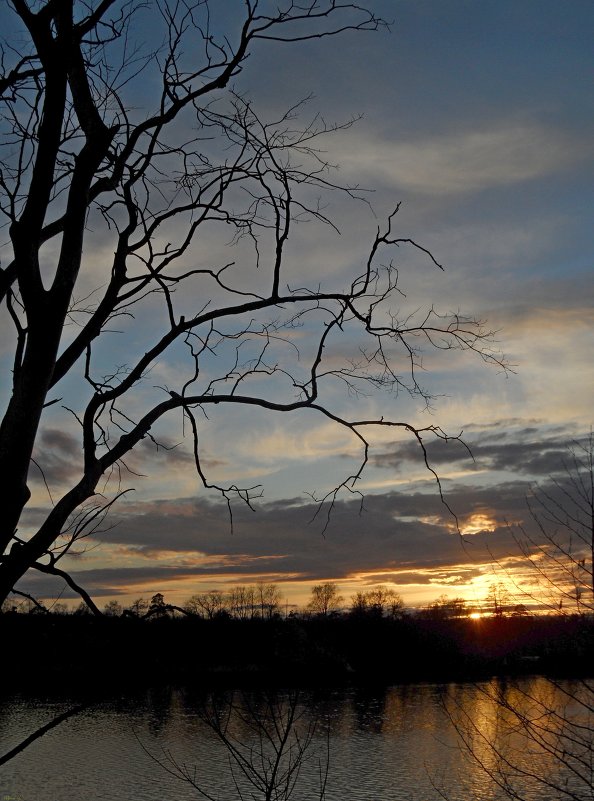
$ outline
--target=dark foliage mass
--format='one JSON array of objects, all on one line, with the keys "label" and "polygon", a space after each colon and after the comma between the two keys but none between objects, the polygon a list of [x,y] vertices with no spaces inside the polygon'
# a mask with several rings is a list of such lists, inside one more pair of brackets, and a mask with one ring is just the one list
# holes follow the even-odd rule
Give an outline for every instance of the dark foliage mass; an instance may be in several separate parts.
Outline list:
[{"label": "dark foliage mass", "polygon": [[20,668],[17,681],[27,690],[57,688],[99,691],[172,682],[190,685],[329,685],[354,681],[382,683],[476,679],[498,674],[590,675],[594,661],[594,622],[584,617],[529,617],[484,619],[478,623],[470,619],[384,618],[331,617],[245,620],[188,618],[154,619],[3,615],[0,624],[0,633],[8,653],[19,653]]}]

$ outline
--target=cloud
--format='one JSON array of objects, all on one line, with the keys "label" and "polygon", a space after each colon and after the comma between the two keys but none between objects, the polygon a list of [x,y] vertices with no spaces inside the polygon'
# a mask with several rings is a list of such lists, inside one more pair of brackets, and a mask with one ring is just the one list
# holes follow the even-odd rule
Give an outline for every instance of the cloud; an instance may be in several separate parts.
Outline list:
[{"label": "cloud", "polygon": [[352,171],[374,184],[389,184],[422,194],[438,194],[451,195],[476,192],[495,187],[508,186],[539,178],[558,171],[591,155],[592,149],[590,144],[570,135],[534,124],[519,124],[512,122],[485,129],[459,131],[441,136],[422,137],[414,141],[377,137],[356,142],[356,133],[337,144],[336,155],[348,174]]},{"label": "cloud", "polygon": [[392,493],[367,497],[362,512],[357,501],[339,501],[333,510],[328,530],[321,532],[322,521],[312,520],[316,510],[314,504],[277,503],[262,505],[255,514],[241,507],[235,511],[233,533],[219,503],[186,499],[157,503],[137,504],[106,537],[111,547],[121,546],[119,565],[76,572],[84,586],[118,586],[147,581],[168,581],[194,577],[274,575],[279,578],[312,582],[330,578],[343,578],[367,572],[431,569],[446,572],[462,563],[481,564],[492,555],[505,557],[512,546],[512,538],[503,522],[504,518],[518,519],[525,511],[523,500],[515,484],[488,490],[466,486],[455,487],[447,498],[454,508],[469,510],[459,517],[462,525],[477,512],[501,522],[494,530],[482,531],[464,540],[453,532],[454,520],[436,495]]},{"label": "cloud", "polygon": [[[99,589],[152,579],[156,582],[195,577],[256,577],[266,573],[286,580],[317,581],[330,577],[345,579],[356,575],[413,572],[423,581],[420,570],[444,571],[444,575],[462,575],[461,565],[478,567],[491,559],[505,559],[517,553],[517,546],[507,523],[531,526],[525,499],[535,478],[550,492],[549,475],[560,477],[567,457],[566,445],[573,438],[571,429],[512,421],[499,422],[480,430],[470,427],[469,443],[477,460],[473,464],[460,444],[437,441],[428,447],[430,460],[441,474],[447,502],[456,513],[464,539],[455,533],[455,520],[440,499],[435,487],[425,476],[419,484],[402,485],[398,491],[367,495],[362,506],[358,499],[338,499],[333,508],[327,529],[323,532],[328,510],[294,496],[256,504],[256,514],[239,502],[233,505],[233,529],[224,502],[206,498],[175,498],[158,501],[123,501],[119,507],[117,525],[103,536],[106,553],[115,553],[118,557],[96,569],[80,571],[81,563],[75,565],[82,582]],[[416,444],[396,443],[373,458],[375,469],[395,469],[406,475],[407,466],[420,459]],[[467,469],[456,478],[456,467],[475,464],[474,473]]]},{"label": "cloud", "polygon": [[[553,427],[548,432],[534,426],[503,428],[499,426],[494,430],[487,430],[465,437],[464,441],[435,439],[426,444],[429,462],[439,469],[446,465],[458,465],[467,470],[480,471],[508,471],[532,478],[539,478],[564,472],[564,464],[567,459],[567,447],[576,438],[568,427]],[[409,462],[419,462],[421,454],[417,444],[412,442],[395,442],[382,452],[372,454],[371,461],[375,466],[395,470],[404,470]]]},{"label": "cloud", "polygon": [[245,460],[253,460],[254,453],[257,453],[259,465],[267,465],[282,462],[307,459],[312,460],[344,453],[348,446],[353,444],[353,435],[334,423],[312,419],[312,415],[307,419],[303,414],[300,418],[296,415],[289,419],[277,422],[273,419],[265,431],[257,432],[247,431],[238,448],[238,454]]},{"label": "cloud", "polygon": [[[439,470],[448,506],[455,511],[462,536],[456,531],[456,520],[441,500],[434,484],[425,479],[382,494],[369,494],[362,500],[349,496],[337,499],[324,532],[328,509],[292,496],[257,503],[255,513],[241,503],[233,504],[233,531],[224,501],[213,498],[175,498],[153,501],[123,500],[118,507],[117,525],[103,535],[101,546],[90,552],[90,558],[71,560],[69,565],[75,578],[96,597],[131,596],[161,591],[177,603],[202,588],[243,584],[263,578],[288,586],[306,587],[326,579],[344,583],[344,591],[381,583],[397,586],[406,598],[421,593],[426,599],[444,592],[469,593],[469,587],[481,587],[495,578],[495,570],[513,571],[519,583],[529,580],[530,566],[523,557],[517,540],[532,537],[526,546],[528,552],[539,556],[545,543],[530,515],[526,501],[535,477],[546,493],[558,492],[548,476],[559,479],[567,452],[565,446],[575,432],[568,428],[517,419],[494,422],[484,428],[469,426],[469,441],[476,452],[478,467],[474,472],[456,470],[466,457],[458,444],[437,442],[430,456]],[[413,447],[399,442],[378,457],[375,471],[396,466],[405,474],[416,455]],[[35,594],[58,595],[60,588],[46,578],[29,574],[19,587]]]},{"label": "cloud", "polygon": [[[323,226],[295,225],[286,249],[289,284],[340,289],[362,270],[377,225],[399,199],[405,202],[393,230],[430,248],[448,269],[444,276],[408,247],[379,256],[401,269],[403,298],[394,300],[403,312],[438,300],[438,307],[478,311],[499,329],[519,374],[505,382],[448,352],[424,359],[429,392],[446,395],[429,421],[405,396],[358,399],[356,408],[347,393],[330,395],[332,409],[360,419],[384,415],[422,425],[435,422],[455,431],[469,420],[482,426],[465,426],[475,463],[457,443],[428,442],[430,460],[443,476],[447,498],[465,531],[475,532],[465,545],[452,532],[452,520],[429,483],[415,443],[386,443],[373,433],[375,448],[364,480],[370,489],[386,487],[385,497],[370,491],[360,516],[357,500],[339,500],[325,538],[313,504],[294,497],[299,488],[331,486],[351,468],[338,454],[357,451],[336,428],[315,422],[312,415],[278,416],[238,408],[229,414],[208,410],[210,422],[200,419],[201,452],[211,480],[255,483],[262,476],[277,502],[261,503],[255,515],[239,505],[235,510],[235,533],[231,535],[225,504],[190,497],[197,487],[190,445],[176,446],[183,433],[182,415],[172,415],[153,431],[164,449],[146,439],[125,459],[133,471],[152,478],[134,482],[140,496],[167,500],[123,505],[119,526],[105,537],[106,545],[75,566],[98,594],[117,594],[130,582],[174,583],[175,577],[256,577],[259,571],[310,581],[324,577],[389,576],[400,583],[441,581],[454,584],[478,573],[487,544],[503,557],[514,552],[504,522],[525,519],[524,496],[533,481],[557,475],[566,443],[591,420],[593,320],[591,307],[591,118],[584,58],[588,27],[558,6],[539,15],[536,37],[531,11],[519,16],[510,4],[457,4],[400,2],[395,37],[355,37],[356,69],[350,47],[330,48],[322,41],[283,50],[278,69],[270,71],[270,50],[263,48],[237,80],[272,120],[280,108],[315,87],[327,119],[362,109],[368,112],[361,124],[320,144],[341,170],[329,178],[378,188],[370,198],[380,217],[337,192],[321,199],[343,234]],[[264,247],[260,271],[253,270],[254,250],[248,237],[230,251],[227,228],[207,225],[178,268],[214,268],[235,260],[227,273],[242,291],[260,291],[271,279]],[[149,295],[134,319],[122,317],[104,345],[94,344],[98,376],[122,370],[153,341],[155,323],[168,324],[163,296]],[[52,420],[35,455],[52,489],[78,479],[81,450],[69,415],[57,403],[46,410],[44,421]],[[175,349],[137,385],[124,411],[135,420],[152,400],[165,398],[165,387],[178,390],[193,362],[191,354]],[[113,254],[112,238],[98,218],[87,240],[81,295],[100,286]],[[176,296],[177,314],[194,312],[208,297],[219,303],[222,292],[205,277],[193,280]],[[341,346],[329,341],[326,353],[331,365],[358,352],[348,331]],[[291,330],[292,343],[300,336],[300,369],[307,373],[308,337],[318,310],[306,327]],[[89,388],[82,376],[75,392],[69,383],[67,404],[79,413]],[[47,498],[39,470],[30,468],[36,498]],[[176,217],[164,237],[176,242],[184,226]],[[33,507],[24,522],[39,524],[47,512]],[[217,360],[204,364],[200,377],[207,385]],[[528,419],[493,423],[495,415],[521,415]],[[49,242],[44,256],[55,263],[55,245]],[[565,56],[552,61],[543,56],[550,50]],[[279,353],[277,362],[287,369],[288,357]],[[113,543],[115,557],[101,561]],[[63,344],[79,330],[72,325]],[[391,14],[393,2],[380,2]]]},{"label": "cloud", "polygon": [[82,462],[82,448],[78,439],[63,429],[46,428],[41,433],[38,445],[33,454],[34,463],[30,473],[30,480],[36,483],[47,482],[50,488],[54,485],[62,485],[73,480],[79,476]]}]

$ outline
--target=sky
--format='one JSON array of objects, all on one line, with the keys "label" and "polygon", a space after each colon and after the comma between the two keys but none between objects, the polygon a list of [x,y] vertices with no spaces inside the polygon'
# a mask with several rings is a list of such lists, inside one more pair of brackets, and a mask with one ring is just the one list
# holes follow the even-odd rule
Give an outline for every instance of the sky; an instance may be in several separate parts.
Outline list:
[{"label": "sky", "polygon": [[[568,444],[588,435],[592,422],[594,322],[592,268],[592,213],[594,209],[594,6],[578,0],[563,4],[544,0],[388,0],[369,4],[391,23],[389,31],[357,33],[295,45],[259,42],[235,84],[265,119],[276,119],[286,108],[311,95],[302,118],[319,113],[328,123],[360,120],[323,141],[327,159],[337,166],[337,180],[366,189],[366,204],[333,193],[327,209],[340,232],[313,226],[297,234],[290,257],[295,277],[340,286],[362,262],[377,229],[400,203],[394,224],[399,236],[417,241],[433,253],[444,272],[411,248],[399,248],[397,262],[403,310],[430,308],[468,313],[487,321],[509,366],[507,373],[466,352],[427,353],[420,380],[433,398],[429,408],[415,397],[354,397],[332,390],[331,403],[359,419],[387,414],[418,426],[434,425],[463,438],[475,458],[457,444],[429,443],[429,455],[441,481],[446,507],[410,436],[374,430],[370,460],[358,486],[364,497],[341,494],[328,520],[313,500],[357,469],[361,446],[336,425],[307,411],[281,416],[258,410],[210,414],[199,434],[211,479],[262,485],[262,495],[252,510],[236,502],[231,526],[225,501],[198,485],[186,431],[179,417],[166,422],[158,434],[175,449],[155,449],[147,439],[129,459],[131,491],[115,507],[107,530],[88,542],[89,550],[70,560],[69,568],[100,605],[114,598],[124,603],[159,592],[176,605],[196,592],[262,580],[278,582],[288,605],[306,603],[312,584],[335,580],[344,598],[381,583],[400,592],[408,606],[426,604],[444,593],[480,603],[492,583],[523,569],[516,541],[517,525],[531,526],[525,499],[536,483],[546,489],[562,472]],[[74,479],[81,449],[70,419],[56,408],[47,411],[38,452],[55,497]],[[70,592],[37,574],[22,581],[22,588],[43,597],[69,599]],[[23,525],[33,527],[47,507],[47,490],[32,471],[33,501]],[[179,366],[175,356],[153,368],[153,384],[176,387]],[[129,346],[139,352],[147,344],[150,321],[140,319]],[[213,258],[217,245],[203,238],[197,258]],[[147,11],[138,23],[139,36],[151,38],[151,18]],[[231,3],[216,24],[234,26]],[[96,262],[109,241],[94,241]]]}]

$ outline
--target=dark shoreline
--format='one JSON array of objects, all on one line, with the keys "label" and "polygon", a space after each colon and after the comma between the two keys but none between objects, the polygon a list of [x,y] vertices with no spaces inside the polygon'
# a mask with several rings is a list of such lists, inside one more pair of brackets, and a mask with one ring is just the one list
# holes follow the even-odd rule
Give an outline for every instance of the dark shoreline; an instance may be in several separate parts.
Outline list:
[{"label": "dark shoreline", "polygon": [[594,675],[594,620],[582,617],[526,617],[476,620],[430,620],[412,616],[399,620],[342,617],[300,619],[236,620],[100,618],[68,616],[4,615],[0,617],[0,634],[4,648],[3,670],[6,677],[5,687],[14,692],[79,691],[92,693],[171,684],[196,687],[287,686],[316,687],[346,684],[392,684],[418,682],[444,683],[533,674],[569,679]]}]

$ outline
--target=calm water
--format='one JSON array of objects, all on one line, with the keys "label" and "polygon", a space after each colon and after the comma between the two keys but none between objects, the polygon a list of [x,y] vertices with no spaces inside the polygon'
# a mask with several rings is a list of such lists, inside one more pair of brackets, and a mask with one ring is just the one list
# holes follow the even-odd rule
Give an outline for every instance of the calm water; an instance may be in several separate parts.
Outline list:
[{"label": "calm water", "polygon": [[[506,797],[487,775],[496,771],[495,746],[501,754],[512,748],[513,765],[524,759],[527,768],[558,782],[576,782],[571,776],[558,776],[557,762],[547,754],[547,741],[528,749],[517,738],[517,719],[511,720],[504,707],[491,701],[493,696],[519,704],[536,721],[542,721],[539,698],[580,716],[593,732],[592,720],[583,719],[584,707],[567,710],[580,686],[565,684],[559,691],[541,679],[527,679],[515,690],[495,681],[481,685],[410,685],[378,690],[347,689],[301,694],[297,712],[302,715],[295,728],[303,742],[314,723],[316,728],[302,764],[293,799],[316,799],[321,773],[328,762],[327,801],[431,801],[445,797],[453,801],[497,801]],[[180,691],[161,691],[113,699],[93,706],[62,723],[0,769],[0,800],[9,801],[187,801],[204,797],[178,774],[184,771],[216,801],[239,799],[233,777],[242,782],[238,769],[231,773],[229,754],[198,714],[199,699]],[[76,701],[18,698],[0,702],[0,754],[5,752]],[[260,696],[248,696],[246,702],[236,695],[238,708],[227,729],[243,756],[260,769],[269,744],[260,740],[254,726],[253,710],[264,719],[265,704]],[[528,778],[520,776],[527,799],[559,801],[560,791],[533,787]],[[482,768],[461,748],[450,718],[454,717],[482,764]],[[217,709],[224,714],[229,710],[222,702]]]}]

